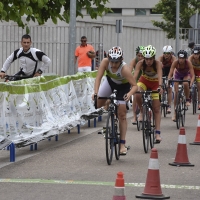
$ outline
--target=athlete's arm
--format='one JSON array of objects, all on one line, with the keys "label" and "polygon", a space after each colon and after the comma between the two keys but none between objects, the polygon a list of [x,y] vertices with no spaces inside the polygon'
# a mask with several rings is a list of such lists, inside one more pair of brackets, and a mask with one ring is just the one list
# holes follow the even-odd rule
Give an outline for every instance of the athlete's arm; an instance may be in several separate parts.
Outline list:
[{"label": "athlete's arm", "polygon": [[122,71],[121,72],[123,77],[129,82],[131,86],[131,90],[127,93],[125,98],[123,99],[126,101],[130,100],[131,96],[136,92],[138,88],[137,85],[136,80],[133,76],[129,67],[127,66],[129,65],[125,65],[122,69]]},{"label": "athlete's arm", "polygon": [[191,79],[190,82],[190,87],[191,87],[195,79],[194,69],[192,64],[189,60],[188,63]]},{"label": "athlete's arm", "polygon": [[95,81],[94,88],[94,94],[97,94],[98,92],[101,81],[102,78],[109,64],[109,62],[108,58],[104,58],[101,62],[99,67]]},{"label": "athlete's arm", "polygon": [[134,74],[133,76],[135,80],[136,80],[139,74],[142,67],[143,60],[142,60],[138,62],[135,67]]},{"label": "athlete's arm", "polygon": [[43,62],[43,64],[40,68],[39,70],[43,71],[42,72],[46,70],[44,69],[46,69],[50,66],[51,62],[50,58],[43,52],[41,51],[36,51],[36,55],[38,59],[42,62]]},{"label": "athlete's arm", "polygon": [[193,56],[194,55],[190,55],[188,58],[188,61],[192,62]]},{"label": "athlete's arm", "polygon": [[159,56],[157,60],[161,62],[162,64],[163,60],[163,56]]},{"label": "athlete's arm", "polygon": [[16,50],[8,57],[4,63],[2,68],[1,71],[6,72],[10,67],[12,62],[14,62],[17,58],[17,54],[19,50],[18,48],[17,50]]},{"label": "athlete's arm", "polygon": [[136,64],[136,58],[135,58],[133,59],[132,59],[129,65],[131,72],[132,72]]},{"label": "athlete's arm", "polygon": [[161,88],[162,82],[162,63],[161,62],[156,60],[156,66],[158,77],[159,85]]},{"label": "athlete's arm", "polygon": [[176,60],[172,63],[169,74],[168,75],[168,79],[171,79],[173,75],[173,74],[178,62],[178,60]]}]

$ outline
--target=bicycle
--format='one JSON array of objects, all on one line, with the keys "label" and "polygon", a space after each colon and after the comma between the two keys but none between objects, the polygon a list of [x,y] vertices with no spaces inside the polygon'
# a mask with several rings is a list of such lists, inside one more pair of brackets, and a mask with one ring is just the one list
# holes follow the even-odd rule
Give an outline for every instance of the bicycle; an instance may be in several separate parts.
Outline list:
[{"label": "bicycle", "polygon": [[190,83],[190,81],[188,80],[179,80],[171,79],[173,80],[169,80],[169,84],[171,84],[171,82],[177,82],[179,83],[178,92],[176,95],[176,104],[175,108],[176,122],[177,129],[181,128],[180,127],[180,125],[181,123],[184,128],[185,122],[185,113],[188,108],[186,106],[186,99],[185,97],[183,84],[180,83],[187,82],[189,85]]},{"label": "bicycle", "polygon": [[162,87],[163,89],[163,94],[161,96],[161,116],[162,114],[163,112],[163,116],[166,117],[168,105],[168,94],[167,79],[168,81],[167,77],[162,77],[163,81]]},{"label": "bicycle", "polygon": [[[118,114],[117,110],[118,106],[117,104],[117,100],[123,100],[121,99],[117,99],[116,96],[117,92],[115,89],[112,94],[108,97],[98,97],[98,99],[109,99],[110,101],[110,105],[109,103],[107,118],[106,123],[106,127],[103,128],[103,132],[105,140],[106,152],[106,156],[107,164],[110,165],[111,165],[114,151],[115,151],[115,156],[116,160],[119,160],[120,156],[120,134],[118,131]],[[95,107],[97,110],[97,95],[94,96]]]},{"label": "bicycle", "polygon": [[152,108],[152,99],[151,94],[153,93],[157,93],[160,91],[150,91],[146,90],[148,91],[137,91],[136,93],[142,94],[142,98],[143,104],[142,103],[143,111],[142,127],[143,137],[143,142],[144,152],[147,153],[148,153],[149,145],[150,143],[150,147],[153,148],[154,146],[154,142],[155,138],[154,134],[155,128],[155,121],[154,114]]},{"label": "bicycle", "polygon": [[[196,81],[192,84],[191,91],[191,96],[193,108],[193,114],[196,114],[198,103],[198,91],[196,83]],[[198,77],[197,75],[196,78]]]}]

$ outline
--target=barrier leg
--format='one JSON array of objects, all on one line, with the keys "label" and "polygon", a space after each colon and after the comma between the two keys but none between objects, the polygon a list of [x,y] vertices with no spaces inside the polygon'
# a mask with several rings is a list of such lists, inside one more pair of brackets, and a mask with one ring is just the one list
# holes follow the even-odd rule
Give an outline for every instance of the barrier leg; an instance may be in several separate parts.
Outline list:
[{"label": "barrier leg", "polygon": [[70,134],[70,129],[68,129],[68,134]]},{"label": "barrier leg", "polygon": [[94,127],[96,127],[96,118],[94,118]]},{"label": "barrier leg", "polygon": [[58,141],[58,135],[55,136],[55,141]]},{"label": "barrier leg", "polygon": [[98,116],[98,121],[102,121],[102,116]]},{"label": "barrier leg", "polygon": [[9,147],[10,149],[10,162],[15,162],[15,146],[12,142],[9,146],[11,147]]},{"label": "barrier leg", "polygon": [[37,143],[34,144],[34,149],[37,150]]},{"label": "barrier leg", "polygon": [[79,135],[80,131],[80,125],[77,125],[78,133]]},{"label": "barrier leg", "polygon": [[10,150],[10,146],[11,145],[7,146],[7,150]]},{"label": "barrier leg", "polygon": [[88,127],[90,127],[90,120],[88,120]]},{"label": "barrier leg", "polygon": [[33,145],[30,145],[30,151],[33,151]]}]

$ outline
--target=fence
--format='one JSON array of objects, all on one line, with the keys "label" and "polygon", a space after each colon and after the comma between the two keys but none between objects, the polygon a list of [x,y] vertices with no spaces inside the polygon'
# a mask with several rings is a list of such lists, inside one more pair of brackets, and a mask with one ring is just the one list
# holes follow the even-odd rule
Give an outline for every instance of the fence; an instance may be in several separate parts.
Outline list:
[{"label": "fence", "polygon": [[[30,33],[33,42],[32,46],[33,46],[43,51],[50,57],[52,61],[52,66],[45,72],[50,73],[55,73],[62,76],[67,75],[68,68],[67,64],[69,39],[68,24],[59,26],[54,25],[34,26],[30,26]],[[161,55],[163,46],[169,44],[175,47],[175,40],[171,39],[167,39],[166,33],[161,30],[157,29],[136,28],[132,27],[124,26],[123,29],[123,33],[119,33],[119,44],[124,51],[124,58],[125,62],[130,63],[131,59],[135,56],[135,50],[137,46],[141,45],[145,46],[151,44],[157,49],[157,56]],[[92,44],[95,48],[95,50],[102,49],[106,51],[113,46],[117,45],[117,35],[115,25],[103,24],[81,22],[77,22],[76,37],[76,42],[77,46],[80,42],[81,35],[86,35],[88,39],[88,43]],[[2,66],[7,57],[16,49],[22,45],[20,44],[21,36],[26,32],[16,25],[4,24],[0,24],[0,62],[1,66]],[[12,66],[8,73],[12,74],[18,71],[18,62],[15,62]]]}]

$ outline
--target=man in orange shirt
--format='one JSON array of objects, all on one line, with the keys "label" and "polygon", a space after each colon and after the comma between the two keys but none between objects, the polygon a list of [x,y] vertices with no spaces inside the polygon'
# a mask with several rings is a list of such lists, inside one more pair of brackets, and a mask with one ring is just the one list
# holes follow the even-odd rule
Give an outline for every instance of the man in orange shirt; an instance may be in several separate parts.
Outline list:
[{"label": "man in orange shirt", "polygon": [[86,36],[82,36],[81,39],[81,45],[76,48],[75,53],[75,61],[74,63],[75,65],[78,57],[78,72],[86,72],[91,71],[92,59],[95,58],[95,52],[93,46],[89,44],[87,44],[87,40]]}]

